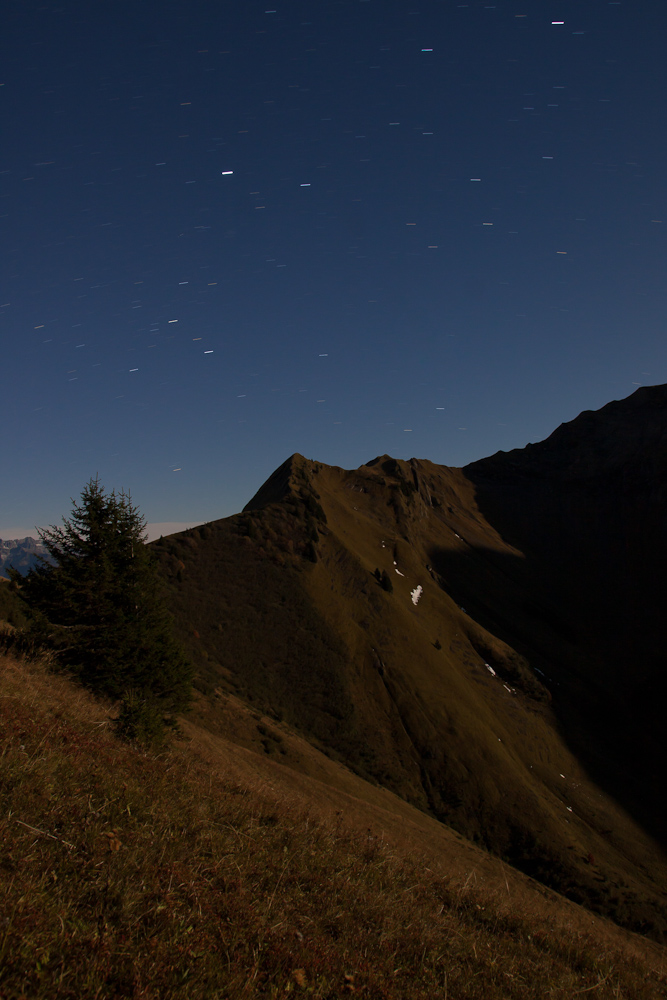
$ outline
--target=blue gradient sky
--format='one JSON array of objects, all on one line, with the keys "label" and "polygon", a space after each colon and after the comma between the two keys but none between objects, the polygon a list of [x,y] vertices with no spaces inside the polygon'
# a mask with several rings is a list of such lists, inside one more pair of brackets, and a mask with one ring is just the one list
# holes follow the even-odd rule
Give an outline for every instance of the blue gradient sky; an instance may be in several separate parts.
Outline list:
[{"label": "blue gradient sky", "polygon": [[0,538],[34,532],[34,526],[58,522],[91,474],[110,488],[129,488],[149,522],[206,521],[238,511],[279,463],[293,452],[350,469],[382,452],[457,465],[544,438],[561,422],[648,384],[667,382],[666,298],[667,160],[667,10],[654,2],[510,2],[458,4],[447,0],[293,0],[281,3],[100,0],[39,5],[12,0],[3,26],[2,244],[1,343],[3,409]]}]

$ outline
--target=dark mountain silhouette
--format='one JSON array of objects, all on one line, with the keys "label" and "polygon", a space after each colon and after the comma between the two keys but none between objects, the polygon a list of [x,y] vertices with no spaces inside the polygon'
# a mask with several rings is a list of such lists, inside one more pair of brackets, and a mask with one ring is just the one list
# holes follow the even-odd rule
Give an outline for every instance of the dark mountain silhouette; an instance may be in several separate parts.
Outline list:
[{"label": "dark mountain silhouette", "polygon": [[[198,669],[200,721],[216,732],[247,740],[229,706],[240,701],[291,728],[371,783],[380,784],[547,885],[631,928],[659,937],[667,930],[661,748],[664,660],[660,640],[660,569],[664,556],[666,387],[654,387],[561,426],[546,442],[457,469],[382,456],[351,472],[293,456],[272,475],[242,513],[153,543],[182,640]],[[304,765],[264,734],[264,751],[297,771]]]},{"label": "dark mountain silhouette", "polygon": [[553,678],[554,706],[563,732],[582,762],[664,845],[667,835],[667,813],[660,802],[667,778],[664,732],[667,672],[663,583],[667,548],[667,386],[640,388],[629,398],[583,414],[558,428],[545,442],[506,454],[501,453],[465,468],[465,475],[474,483],[479,510],[524,557],[505,569],[517,586],[507,591],[505,605],[493,609],[495,629]]}]

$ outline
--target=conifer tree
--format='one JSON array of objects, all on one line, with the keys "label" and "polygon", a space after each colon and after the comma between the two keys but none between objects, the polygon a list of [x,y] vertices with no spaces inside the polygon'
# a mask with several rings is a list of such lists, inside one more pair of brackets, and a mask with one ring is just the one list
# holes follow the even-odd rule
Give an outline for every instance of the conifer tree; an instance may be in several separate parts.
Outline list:
[{"label": "conifer tree", "polygon": [[144,542],[145,520],[126,492],[106,494],[98,479],[91,479],[81,492],[81,502],[73,506],[71,518],[38,533],[56,565],[44,561],[24,577],[12,576],[32,614],[31,632],[54,650],[60,663],[72,670],[90,690],[122,701],[121,722],[129,733],[141,726],[159,733],[161,722],[188,705],[191,683],[191,669],[171,633],[171,620],[158,595],[158,584],[149,551]]}]

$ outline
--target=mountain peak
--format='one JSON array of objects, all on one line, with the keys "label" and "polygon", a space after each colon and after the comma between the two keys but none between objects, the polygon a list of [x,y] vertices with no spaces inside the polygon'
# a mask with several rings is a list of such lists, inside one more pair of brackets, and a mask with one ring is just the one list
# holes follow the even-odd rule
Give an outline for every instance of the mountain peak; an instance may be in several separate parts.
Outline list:
[{"label": "mountain peak", "polygon": [[40,539],[36,539],[30,536],[12,539],[0,539],[0,577],[4,577],[8,572],[9,567],[13,567],[23,574],[27,573],[33,567],[38,564],[41,558],[45,558],[50,561],[47,548]]},{"label": "mountain peak", "polygon": [[297,476],[301,473],[302,477],[308,462],[304,456],[298,453],[294,453],[274,471],[245,506],[243,512],[259,509],[282,500],[293,490]]}]

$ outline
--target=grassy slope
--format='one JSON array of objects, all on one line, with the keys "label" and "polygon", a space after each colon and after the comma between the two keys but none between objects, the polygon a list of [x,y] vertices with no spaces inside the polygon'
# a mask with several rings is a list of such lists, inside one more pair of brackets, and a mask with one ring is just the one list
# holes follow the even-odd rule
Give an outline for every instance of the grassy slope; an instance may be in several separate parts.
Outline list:
[{"label": "grassy slope", "polygon": [[[183,637],[197,663],[207,696],[206,722],[214,731],[227,732],[231,714],[222,711],[219,696],[233,694],[297,728],[319,747],[533,875],[628,926],[659,935],[667,928],[664,905],[667,870],[664,856],[628,815],[593,785],[560,736],[546,690],[520,656],[464,613],[447,593],[447,567],[475,578],[482,566],[499,595],[504,591],[503,560],[520,558],[485,521],[475,506],[472,486],[460,472],[423,463],[381,463],[350,472],[310,463],[297,456],[278,478],[275,504],[270,490],[259,498],[269,506],[168,539],[156,547]],[[303,766],[260,732],[265,751],[295,769]],[[375,567],[388,571],[394,583],[393,594],[383,591],[372,575]],[[418,606],[409,594],[419,584],[425,589]]]},{"label": "grassy slope", "polygon": [[[568,998],[585,993],[601,998],[651,999],[664,995],[663,949],[626,933],[530,883],[435,823],[385,792],[373,790],[377,803],[357,797],[364,783],[323,758],[320,772],[336,771],[347,792],[277,765],[267,753],[245,750],[189,723],[178,746],[156,756],[117,743],[108,730],[109,709],[42,667],[3,657],[0,662],[0,772],[2,859],[0,870],[3,924],[0,942],[0,994],[3,998],[214,998],[305,996],[336,998],[354,993],[368,997]],[[301,752],[314,758],[317,753],[305,742]]]}]

